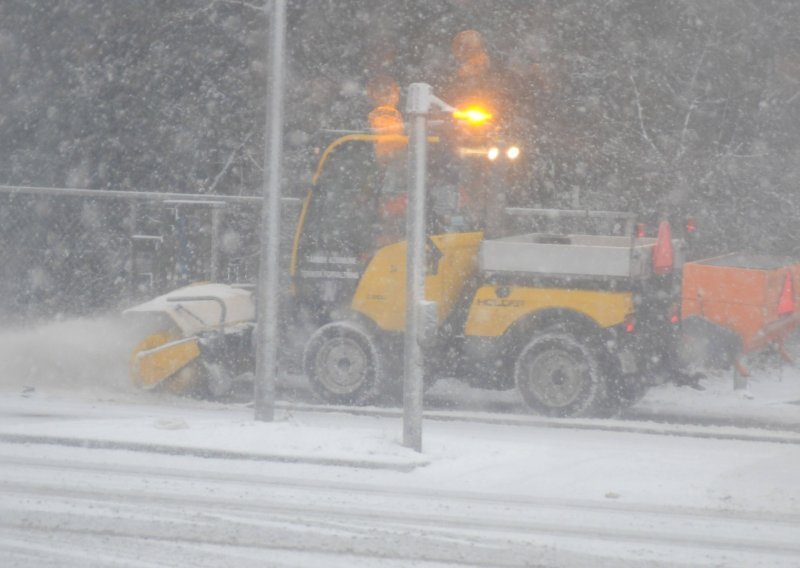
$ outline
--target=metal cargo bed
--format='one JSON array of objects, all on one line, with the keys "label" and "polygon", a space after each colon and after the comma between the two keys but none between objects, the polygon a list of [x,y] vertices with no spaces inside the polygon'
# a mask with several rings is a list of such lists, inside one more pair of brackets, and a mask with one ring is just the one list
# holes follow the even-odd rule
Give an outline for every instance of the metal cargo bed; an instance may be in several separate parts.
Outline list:
[{"label": "metal cargo bed", "polygon": [[560,235],[545,233],[530,233],[502,238],[485,240],[481,246],[479,255],[480,267],[484,271],[499,272],[527,273],[545,276],[607,278],[644,278],[652,275],[651,252],[657,240],[653,238],[633,238],[629,236],[611,236],[578,234]]}]

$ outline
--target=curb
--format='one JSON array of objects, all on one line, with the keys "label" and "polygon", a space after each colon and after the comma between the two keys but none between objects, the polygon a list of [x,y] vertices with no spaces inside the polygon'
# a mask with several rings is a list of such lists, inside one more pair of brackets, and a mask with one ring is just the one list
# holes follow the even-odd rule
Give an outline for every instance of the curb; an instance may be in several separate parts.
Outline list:
[{"label": "curb", "polygon": [[119,450],[180,456],[198,457],[212,459],[229,459],[253,461],[330,466],[394,471],[407,473],[430,463],[427,459],[414,462],[390,462],[377,460],[359,459],[347,460],[349,459],[279,454],[258,454],[215,449],[186,447],[134,442],[88,439],[55,436],[0,433],[0,442],[19,444],[59,445],[63,446],[107,450]]},{"label": "curb", "polygon": [[[765,442],[800,445],[800,431],[793,429],[768,431],[770,425],[760,424],[748,424],[746,428],[739,428],[726,424],[715,423],[693,424],[662,422],[655,421],[653,416],[643,420],[618,419],[614,421],[603,419],[575,419],[514,415],[495,415],[465,411],[435,411],[425,410],[423,414],[423,419],[442,422],[469,422],[474,423],[554,429],[578,430],[668,436],[753,442]],[[297,412],[342,413],[358,416],[391,417],[398,418],[402,417],[402,410],[386,408],[357,408],[338,406],[278,403],[275,407]],[[760,431],[747,430],[760,427]],[[731,428],[727,431],[719,431],[725,428]]]}]

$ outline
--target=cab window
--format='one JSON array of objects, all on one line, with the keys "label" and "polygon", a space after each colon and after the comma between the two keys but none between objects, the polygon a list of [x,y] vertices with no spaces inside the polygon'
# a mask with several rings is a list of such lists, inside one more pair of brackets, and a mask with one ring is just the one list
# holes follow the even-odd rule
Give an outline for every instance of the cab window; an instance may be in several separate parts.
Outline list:
[{"label": "cab window", "polygon": [[327,159],[315,189],[317,196],[312,202],[307,228],[311,246],[329,255],[357,257],[369,250],[376,222],[376,186],[378,182],[373,149],[371,144],[355,141],[342,143],[334,149]]}]

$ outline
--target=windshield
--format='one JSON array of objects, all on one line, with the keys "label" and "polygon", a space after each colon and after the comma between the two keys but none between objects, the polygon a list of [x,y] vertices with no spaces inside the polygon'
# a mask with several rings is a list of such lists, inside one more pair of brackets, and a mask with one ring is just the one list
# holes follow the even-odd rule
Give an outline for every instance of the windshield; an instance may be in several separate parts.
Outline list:
[{"label": "windshield", "polygon": [[[427,155],[426,190],[429,231],[445,233],[484,230],[487,222],[487,213],[492,199],[500,207],[506,181],[502,166],[487,158],[488,146],[457,146],[441,141],[428,144]],[[405,198],[408,187],[408,157],[405,151],[395,153],[385,167],[380,192],[383,199],[391,201]]]}]

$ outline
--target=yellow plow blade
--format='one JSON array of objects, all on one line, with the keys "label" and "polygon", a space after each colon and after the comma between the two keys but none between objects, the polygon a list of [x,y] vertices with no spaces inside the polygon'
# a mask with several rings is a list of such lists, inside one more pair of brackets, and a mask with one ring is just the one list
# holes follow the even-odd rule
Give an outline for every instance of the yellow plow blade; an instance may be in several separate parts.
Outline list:
[{"label": "yellow plow blade", "polygon": [[200,350],[195,337],[176,340],[170,333],[161,331],[148,336],[141,341],[133,350],[129,364],[130,375],[134,383],[143,388],[150,389],[155,387],[180,371],[200,355]]}]

